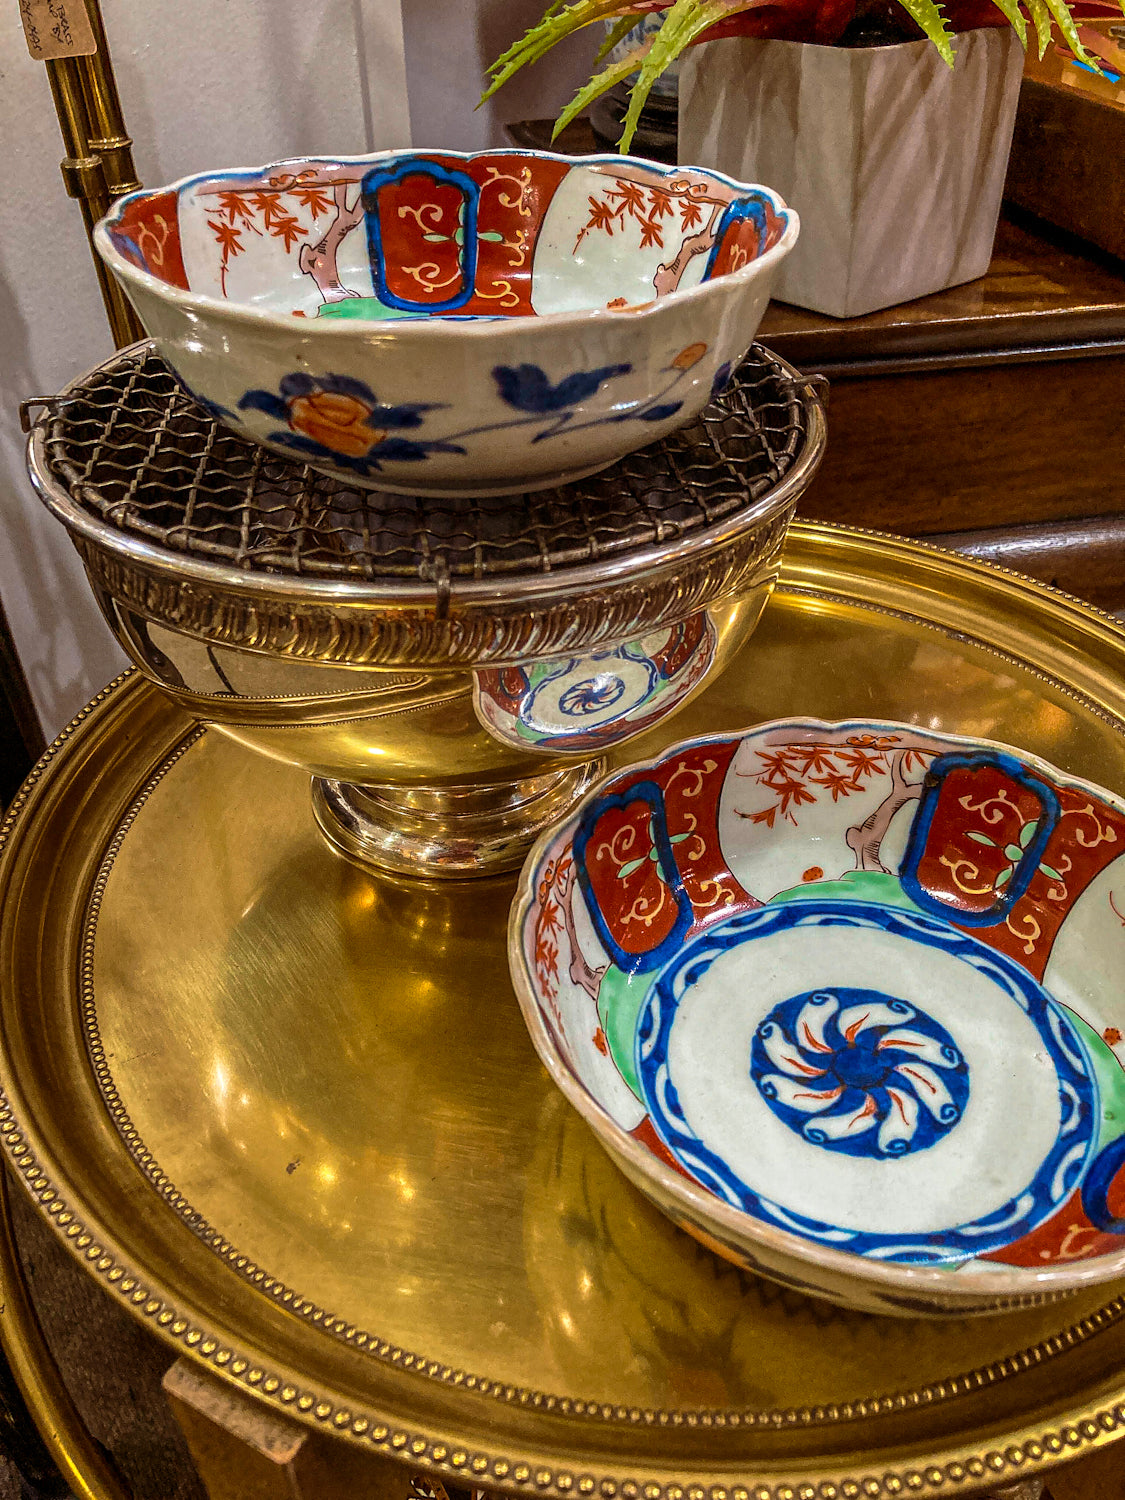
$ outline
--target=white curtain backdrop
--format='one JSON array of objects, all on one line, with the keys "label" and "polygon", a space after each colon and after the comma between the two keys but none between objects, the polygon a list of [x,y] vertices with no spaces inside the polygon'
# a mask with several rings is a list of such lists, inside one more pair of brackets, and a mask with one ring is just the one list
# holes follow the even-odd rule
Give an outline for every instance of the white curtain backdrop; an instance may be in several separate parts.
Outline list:
[{"label": "white curtain backdrop", "polygon": [[[139,174],[151,186],[209,167],[251,165],[299,154],[352,154],[407,145],[469,149],[504,143],[504,121],[555,113],[578,86],[598,38],[587,34],[477,111],[484,66],[542,12],[541,0],[324,0],[312,7],[300,0],[194,0],[187,6],[103,0],[103,12]],[[17,412],[20,399],[52,392],[112,351],[78,207],[66,197],[57,165],[63,152],[44,69],[26,53],[15,0],[0,4],[0,143],[7,163],[0,187],[0,593],[45,731],[51,737],[125,662],[98,612],[66,535],[35,498],[26,477]]]}]

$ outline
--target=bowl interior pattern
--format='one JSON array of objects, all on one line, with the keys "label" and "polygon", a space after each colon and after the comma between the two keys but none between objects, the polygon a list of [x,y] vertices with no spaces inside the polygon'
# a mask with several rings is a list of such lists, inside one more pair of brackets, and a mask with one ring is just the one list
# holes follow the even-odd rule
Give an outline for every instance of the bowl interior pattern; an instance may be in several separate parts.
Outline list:
[{"label": "bowl interior pattern", "polygon": [[193,177],[171,188],[141,192],[122,200],[106,223],[110,242],[125,260],[166,286],[232,303],[305,318],[393,321],[432,317],[482,319],[635,307],[741,269],[781,242],[793,217],[773,194],[698,168],[667,167],[624,157],[574,159],[524,151],[463,153],[410,151],[357,159],[303,159],[249,171],[224,171]]},{"label": "bowl interior pattern", "polygon": [[762,1230],[787,1232],[796,1254],[838,1249],[876,1263],[947,1268],[963,1279],[1008,1268],[1014,1278],[1104,1256],[1107,1276],[1125,1250],[1125,810],[1120,800],[1007,747],[927,733],[907,724],[785,722],[734,736],[694,741],[611,778],[530,860],[512,920],[512,970],[538,1047],[611,1148],[627,1136],[657,1161],[670,1194],[688,1178],[736,1213],[746,1243]]}]

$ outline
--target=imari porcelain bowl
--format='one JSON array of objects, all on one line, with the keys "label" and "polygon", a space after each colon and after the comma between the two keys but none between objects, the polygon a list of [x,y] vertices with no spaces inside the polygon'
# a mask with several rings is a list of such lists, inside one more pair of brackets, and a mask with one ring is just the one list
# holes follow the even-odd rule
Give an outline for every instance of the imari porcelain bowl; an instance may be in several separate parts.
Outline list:
[{"label": "imari porcelain bowl", "polygon": [[1125,802],[1017,750],[886,722],[832,724],[791,720],[730,737],[695,740],[602,782],[563,826],[542,838],[529,858],[512,914],[508,947],[514,983],[533,1042],[555,1081],[630,1179],[680,1225],[723,1256],[783,1283],[863,1311],[954,1315],[1017,1307],[1125,1273]]},{"label": "imari porcelain bowl", "polygon": [[185,387],[225,425],[348,482],[418,494],[499,493],[555,485],[589,474],[689,421],[701,411],[752,344],[777,268],[798,238],[798,218],[773,192],[694,167],[669,167],[619,156],[576,159],[529,151],[461,153],[405,151],[342,159],[300,158],[256,169],[213,172],[122,198],[96,230],[96,247],[132,300],[141,322]]}]

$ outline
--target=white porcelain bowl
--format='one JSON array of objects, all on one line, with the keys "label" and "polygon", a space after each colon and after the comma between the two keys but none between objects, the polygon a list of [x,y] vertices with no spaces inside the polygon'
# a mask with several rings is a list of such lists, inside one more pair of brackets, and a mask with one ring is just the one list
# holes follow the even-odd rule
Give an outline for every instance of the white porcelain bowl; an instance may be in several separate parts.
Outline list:
[{"label": "white porcelain bowl", "polygon": [[626,1174],[680,1225],[722,1255],[784,1283],[865,1311],[952,1315],[1017,1307],[1125,1273],[1125,801],[1016,750],[889,723],[792,721],[676,746],[657,762],[615,773],[528,857],[508,935],[512,976],[533,1041],[552,1077]]},{"label": "white porcelain bowl", "polygon": [[771,191],[695,167],[670,167],[616,155],[580,159],[516,150],[472,154],[404,151],[357,158],[300,158],[256,169],[213,172],[122,198],[96,229],[96,247],[126,291],[159,351],[191,394],[234,430],[350,482],[420,494],[499,493],[558,484],[588,474],[684,424],[700,412],[753,342],[777,268],[798,238],[798,217]]}]

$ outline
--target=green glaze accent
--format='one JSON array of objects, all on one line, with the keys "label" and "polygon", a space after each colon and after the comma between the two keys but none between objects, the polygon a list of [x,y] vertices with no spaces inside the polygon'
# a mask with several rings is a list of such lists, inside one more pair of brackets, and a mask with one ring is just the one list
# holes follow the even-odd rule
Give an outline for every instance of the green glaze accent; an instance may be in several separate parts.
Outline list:
[{"label": "green glaze accent", "polygon": [[1077,1031],[1090,1063],[1096,1086],[1101,1116],[1098,1135],[1094,1151],[1099,1152],[1109,1143],[1125,1133],[1125,1070],[1112,1050],[1097,1031],[1066,1005],[1056,1002]]},{"label": "green glaze accent", "polygon": [[611,964],[601,979],[598,998],[598,1015],[609,1046],[611,1056],[624,1080],[638,1098],[642,1099],[635,1061],[635,1035],[640,1012],[656,974],[647,974],[630,977]]},{"label": "green glaze accent", "polygon": [[837,880],[821,880],[802,884],[775,895],[769,904],[784,903],[806,899],[846,899],[916,911],[921,910],[904,892],[897,876],[880,872],[864,871],[849,871]]},{"label": "green glaze accent", "polygon": [[383,304],[377,297],[355,297],[332,303],[323,304],[318,310],[317,316],[321,318],[370,320],[384,321],[414,319],[429,316],[425,313],[417,313],[393,308]]}]

